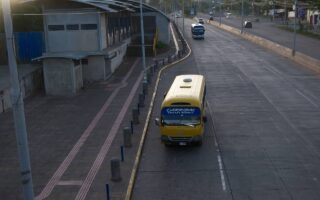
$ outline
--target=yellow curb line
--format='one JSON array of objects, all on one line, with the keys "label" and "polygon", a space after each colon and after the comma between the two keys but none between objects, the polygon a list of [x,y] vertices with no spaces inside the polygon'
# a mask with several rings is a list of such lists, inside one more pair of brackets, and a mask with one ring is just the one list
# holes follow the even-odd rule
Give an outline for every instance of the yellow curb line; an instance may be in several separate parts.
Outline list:
[{"label": "yellow curb line", "polygon": [[[153,93],[152,99],[150,104],[149,109],[147,116],[146,122],[144,126],[144,127],[137,154],[132,171],[131,175],[126,194],[125,200],[130,200],[131,198],[134,185],[138,168],[139,167],[141,155],[149,125],[150,118],[153,108],[154,102],[158,87],[160,79],[162,72],[170,67],[174,66],[174,65],[179,63],[186,59],[190,56],[192,51],[188,43],[186,42],[189,52],[185,57],[172,63],[165,65],[158,73],[157,79],[156,82],[155,89]],[[182,37],[184,36],[181,33]],[[179,31],[181,34],[180,30]]]}]

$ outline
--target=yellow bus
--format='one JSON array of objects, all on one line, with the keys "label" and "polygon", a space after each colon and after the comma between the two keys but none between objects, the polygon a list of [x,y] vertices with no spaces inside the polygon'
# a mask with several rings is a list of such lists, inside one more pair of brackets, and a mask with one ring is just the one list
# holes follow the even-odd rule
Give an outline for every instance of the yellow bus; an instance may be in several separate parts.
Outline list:
[{"label": "yellow bus", "polygon": [[202,137],[204,130],[204,123],[206,122],[205,111],[205,93],[206,95],[205,78],[201,75],[180,75],[175,77],[175,78],[161,105],[161,116],[155,120],[156,124],[160,127],[161,139],[162,142],[167,145],[174,144],[185,145],[193,143],[200,145],[202,144]]}]

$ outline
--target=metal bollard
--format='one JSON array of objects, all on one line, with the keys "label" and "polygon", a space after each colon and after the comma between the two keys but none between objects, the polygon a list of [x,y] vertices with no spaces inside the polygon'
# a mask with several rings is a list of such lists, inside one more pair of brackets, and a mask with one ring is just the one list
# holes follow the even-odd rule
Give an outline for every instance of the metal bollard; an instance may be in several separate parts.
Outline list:
[{"label": "metal bollard", "polygon": [[139,104],[138,102],[139,106],[139,107],[143,107],[146,105],[144,103],[145,97],[143,93],[140,93],[139,96]]},{"label": "metal bollard", "polygon": [[111,159],[111,180],[115,182],[117,182],[121,181],[120,166],[120,160],[116,158],[112,158],[114,159]]},{"label": "metal bollard", "polygon": [[110,200],[110,195],[109,184],[106,184],[106,199],[109,200]]},{"label": "metal bollard", "polygon": [[130,124],[131,130],[131,134],[133,134],[133,121],[131,119]]},{"label": "metal bollard", "polygon": [[131,131],[130,127],[125,127],[123,130],[123,141],[124,147],[130,147],[132,146],[131,137]]},{"label": "metal bollard", "polygon": [[137,108],[133,108],[135,109],[132,109],[132,122],[135,124],[139,124],[139,113]]},{"label": "metal bollard", "polygon": [[147,82],[150,83],[151,81],[151,72],[150,67],[147,71]]},{"label": "metal bollard", "polygon": [[124,146],[121,146],[120,149],[121,157],[121,161],[124,162]]},{"label": "metal bollard", "polygon": [[171,61],[170,57],[171,58],[170,54],[167,58],[169,64]]},{"label": "metal bollard", "polygon": [[138,114],[140,114],[140,105],[138,101],[137,106]]},{"label": "metal bollard", "polygon": [[143,94],[146,95],[147,95],[148,91],[148,84],[145,82],[144,81],[142,87],[143,85]]}]

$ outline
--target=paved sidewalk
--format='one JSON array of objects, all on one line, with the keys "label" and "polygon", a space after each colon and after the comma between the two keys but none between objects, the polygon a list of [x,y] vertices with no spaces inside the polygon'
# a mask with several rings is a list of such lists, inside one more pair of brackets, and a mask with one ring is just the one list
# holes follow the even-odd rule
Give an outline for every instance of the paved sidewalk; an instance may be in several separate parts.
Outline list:
[{"label": "paved sidewalk", "polygon": [[[125,160],[121,164],[121,170],[122,182],[111,182],[110,163],[111,158],[120,158],[120,148],[123,143],[123,128],[129,126],[132,119],[132,109],[137,107],[138,96],[142,91],[142,66],[140,58],[127,57],[118,69],[109,80],[95,83],[87,86],[77,95],[70,97],[52,97],[40,94],[25,101],[25,111],[31,160],[34,189],[37,199],[106,199],[105,184],[109,184],[112,199],[123,199],[126,191],[131,171],[147,112],[147,107],[140,109],[140,124],[134,125],[132,141],[133,147],[124,149]],[[0,114],[0,193],[1,199],[22,199],[22,192],[16,142],[12,111]],[[173,54],[175,50],[174,45],[169,51],[154,58],[147,58],[147,65],[152,64],[154,60],[161,59]],[[148,94],[144,103],[148,106],[150,100],[155,77],[148,88]]]}]

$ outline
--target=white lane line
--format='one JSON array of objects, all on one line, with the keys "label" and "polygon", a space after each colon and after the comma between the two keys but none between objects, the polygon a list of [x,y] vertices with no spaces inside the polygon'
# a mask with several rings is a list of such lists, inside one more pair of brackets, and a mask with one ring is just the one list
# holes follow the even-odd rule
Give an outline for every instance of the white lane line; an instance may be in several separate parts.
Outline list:
[{"label": "white lane line", "polygon": [[114,138],[115,137],[124,118],[130,105],[141,82],[143,77],[143,73],[141,73],[135,84],[132,89],[126,101],[116,119],[109,133],[94,162],[86,178],[75,199],[78,200],[84,200],[91,186],[93,181],[101,166],[105,157],[108,152]]},{"label": "white lane line", "polygon": [[58,185],[63,186],[81,186],[83,183],[83,181],[79,180],[70,180],[68,181],[60,181],[56,184]]},{"label": "white lane line", "polygon": [[[118,93],[121,87],[123,87],[124,86],[120,86],[113,92],[91,122],[72,149],[56,171],[47,184],[40,194],[36,197],[36,200],[42,200],[48,197],[51,193],[60,180],[62,176],[68,168],[73,160],[80,150],[80,149],[90,135],[97,124],[100,120],[107,109]],[[138,62],[138,60],[136,60],[132,67],[124,79],[122,83],[124,84],[125,82],[130,76],[133,70],[136,66]]]},{"label": "white lane line", "polygon": [[226,191],[226,183],[224,173],[223,163],[222,162],[220,149],[218,144],[216,135],[214,131],[214,127],[213,114],[211,107],[208,101],[205,103],[207,103],[207,107],[209,110],[209,112],[211,116],[211,122],[212,120],[211,127],[213,131],[214,139],[214,141],[215,145],[217,153],[218,153],[217,158],[219,165],[219,169],[221,181],[223,191]]},{"label": "white lane line", "polygon": [[305,95],[300,91],[297,89],[296,90],[297,92],[308,101],[315,107],[318,108],[320,107],[313,101]]},{"label": "white lane line", "polygon": [[219,153],[217,156],[217,157],[219,164],[219,168],[221,180],[222,186],[223,191],[226,191],[226,186],[224,174],[224,171],[221,158],[220,154],[220,150]]}]

